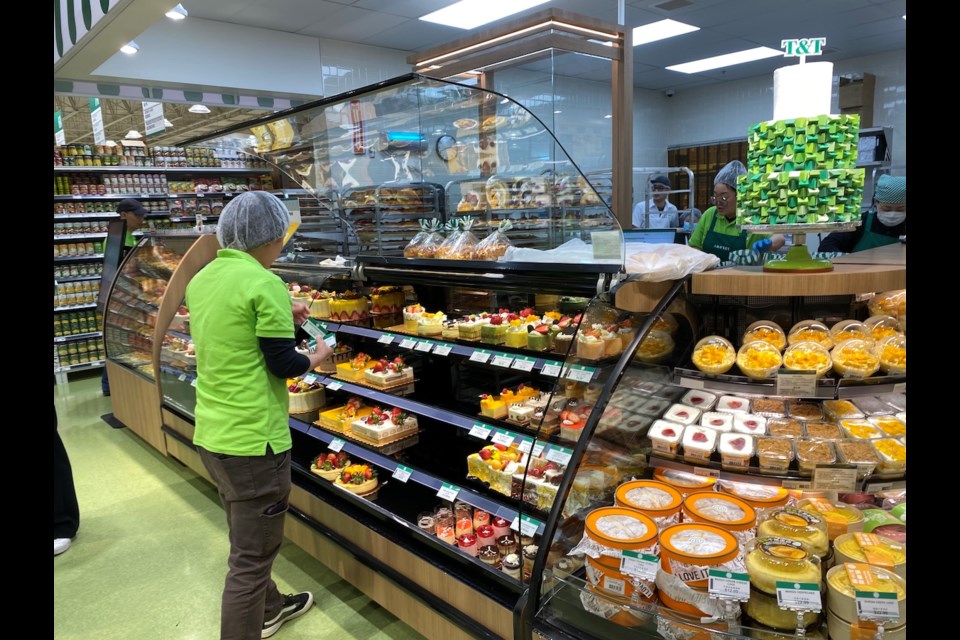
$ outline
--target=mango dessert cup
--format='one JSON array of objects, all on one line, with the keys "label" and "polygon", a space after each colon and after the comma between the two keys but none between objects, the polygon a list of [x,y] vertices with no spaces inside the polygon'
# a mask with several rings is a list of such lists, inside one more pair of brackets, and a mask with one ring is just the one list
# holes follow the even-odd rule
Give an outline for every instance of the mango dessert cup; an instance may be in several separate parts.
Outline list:
[{"label": "mango dessert cup", "polygon": [[777,371],[781,366],[783,362],[780,351],[769,343],[760,340],[756,340],[743,345],[738,352],[736,360],[737,365],[741,372],[748,377],[758,380],[766,380],[775,376]]},{"label": "mango dessert cup", "polygon": [[833,368],[839,375],[845,378],[867,378],[876,373],[880,366],[880,361],[874,350],[874,343],[860,339],[848,340],[834,348],[831,353]]},{"label": "mango dessert cup", "polygon": [[788,345],[807,340],[816,342],[829,349],[833,348],[834,343],[830,335],[830,331],[824,323],[814,320],[807,320],[796,323],[788,333],[787,340]]},{"label": "mango dessert cup", "polygon": [[793,371],[813,371],[818,379],[823,377],[832,368],[832,361],[829,351],[821,344],[811,341],[804,341],[795,343],[787,348],[783,356],[783,368]]},{"label": "mango dessert cup", "polygon": [[702,339],[696,344],[691,357],[693,363],[701,372],[717,375],[723,374],[730,370],[736,361],[736,352],[732,344],[727,339],[717,335],[711,335]]},{"label": "mango dessert cup", "polygon": [[748,326],[743,335],[741,343],[744,344],[756,340],[761,340],[770,343],[782,352],[787,345],[787,337],[780,325],[775,322],[767,320],[761,320],[755,322]]}]

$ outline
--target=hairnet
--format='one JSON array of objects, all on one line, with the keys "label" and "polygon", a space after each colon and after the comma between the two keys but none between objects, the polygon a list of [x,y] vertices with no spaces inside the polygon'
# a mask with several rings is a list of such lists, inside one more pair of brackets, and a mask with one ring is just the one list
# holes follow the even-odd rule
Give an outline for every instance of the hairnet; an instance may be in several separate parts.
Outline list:
[{"label": "hairnet", "polygon": [[714,181],[714,185],[722,183],[734,190],[737,189],[737,177],[747,173],[746,167],[738,160],[733,160],[723,167],[717,174]]},{"label": "hairnet", "polygon": [[217,230],[217,238],[222,248],[246,251],[259,247],[283,237],[289,223],[289,213],[282,201],[274,195],[264,191],[253,191],[243,193],[229,201],[223,209],[219,218]]},{"label": "hairnet", "polygon": [[905,204],[906,200],[906,176],[893,176],[884,174],[877,179],[874,196],[877,201],[887,204]]}]

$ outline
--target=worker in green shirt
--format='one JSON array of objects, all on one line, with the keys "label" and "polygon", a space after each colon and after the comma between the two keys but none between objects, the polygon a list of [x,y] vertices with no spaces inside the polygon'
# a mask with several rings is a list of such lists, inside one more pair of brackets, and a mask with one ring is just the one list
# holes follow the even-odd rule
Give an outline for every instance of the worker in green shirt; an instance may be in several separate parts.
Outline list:
[{"label": "worker in green shirt", "polygon": [[722,263],[729,261],[732,253],[751,249],[755,252],[775,251],[782,247],[785,242],[784,235],[747,234],[736,226],[737,177],[747,173],[746,168],[739,160],[733,160],[723,167],[717,174],[714,181],[714,194],[710,201],[713,205],[705,211],[698,221],[689,241],[689,245],[719,257]]}]

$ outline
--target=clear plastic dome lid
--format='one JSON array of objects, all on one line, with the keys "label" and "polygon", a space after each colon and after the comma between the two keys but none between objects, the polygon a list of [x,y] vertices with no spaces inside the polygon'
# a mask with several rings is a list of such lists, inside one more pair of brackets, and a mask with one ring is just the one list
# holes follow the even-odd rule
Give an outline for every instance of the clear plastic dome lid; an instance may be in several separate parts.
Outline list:
[{"label": "clear plastic dome lid", "polygon": [[879,341],[888,336],[900,333],[900,324],[896,318],[888,315],[877,315],[869,317],[863,324],[869,329],[870,333],[874,340]]},{"label": "clear plastic dome lid", "polygon": [[674,351],[675,345],[673,338],[667,332],[656,330],[651,330],[639,344],[634,355],[635,359],[645,362],[657,363]]},{"label": "clear plastic dome lid", "polygon": [[759,556],[764,562],[781,567],[797,569],[808,563],[820,564],[818,557],[810,554],[799,541],[787,538],[769,536],[755,538],[746,544],[745,555],[750,556]]},{"label": "clear plastic dome lid", "polygon": [[745,344],[738,350],[736,361],[737,365],[743,374],[753,379],[767,379],[773,377],[784,361],[779,350],[769,343],[761,340],[756,340]]},{"label": "clear plastic dome lid", "polygon": [[804,320],[794,325],[791,329],[787,338],[788,344],[792,345],[797,342],[806,341],[813,341],[818,343],[829,349],[834,346],[829,330],[825,324],[819,321],[813,320]]},{"label": "clear plastic dome lid", "polygon": [[749,325],[745,331],[742,340],[743,344],[756,340],[762,340],[771,344],[781,351],[783,351],[787,344],[787,337],[783,329],[778,323],[768,320],[760,320]]},{"label": "clear plastic dome lid", "polygon": [[897,375],[906,375],[906,336],[902,334],[894,334],[882,339],[878,342],[875,349],[879,360],[879,367],[885,373]]},{"label": "clear plastic dome lid", "polygon": [[818,378],[823,376],[832,368],[832,362],[830,354],[826,347],[816,342],[810,341],[802,341],[793,344],[786,349],[783,356],[783,366],[787,369],[795,371],[814,371]]},{"label": "clear plastic dome lid", "polygon": [[679,325],[674,315],[668,312],[665,312],[657,317],[650,330],[663,331],[673,336],[679,328]]},{"label": "clear plastic dome lid", "polygon": [[712,374],[724,374],[732,367],[736,360],[737,353],[730,341],[720,335],[710,335],[699,340],[695,346],[691,358],[694,365],[701,371]]},{"label": "clear plastic dome lid", "polygon": [[831,353],[834,370],[843,377],[854,378],[863,378],[871,376],[879,369],[880,363],[875,351],[876,346],[873,341],[858,339],[852,339],[844,342],[833,349]]},{"label": "clear plastic dome lid", "polygon": [[862,322],[856,320],[848,319],[836,323],[831,327],[830,332],[831,338],[835,345],[849,339],[872,339],[872,335],[868,327]]}]

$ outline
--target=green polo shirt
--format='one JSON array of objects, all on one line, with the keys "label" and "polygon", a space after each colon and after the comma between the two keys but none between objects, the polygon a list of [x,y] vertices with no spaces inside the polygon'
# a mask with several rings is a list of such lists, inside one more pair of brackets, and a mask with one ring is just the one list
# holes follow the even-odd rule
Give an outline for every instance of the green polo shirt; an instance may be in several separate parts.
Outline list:
[{"label": "green polo shirt", "polygon": [[[703,250],[703,245],[706,234],[710,228],[713,218],[716,217],[717,221],[713,231],[724,235],[735,236],[740,235],[740,230],[737,226],[735,220],[729,220],[717,214],[716,207],[712,206],[705,211],[697,223],[693,232],[688,242],[689,246]],[[751,234],[748,236],[746,248],[751,248],[753,243],[759,240],[769,237],[769,234]]]},{"label": "green polo shirt", "polygon": [[274,453],[286,452],[292,445],[288,419],[289,398],[285,380],[269,373],[257,338],[293,338],[295,334],[290,301],[286,286],[280,278],[266,269],[247,252],[221,248],[214,260],[200,271],[186,287],[186,301],[191,317],[190,328],[196,351],[197,375],[194,443],[211,452],[235,455],[264,455],[268,444]]}]

